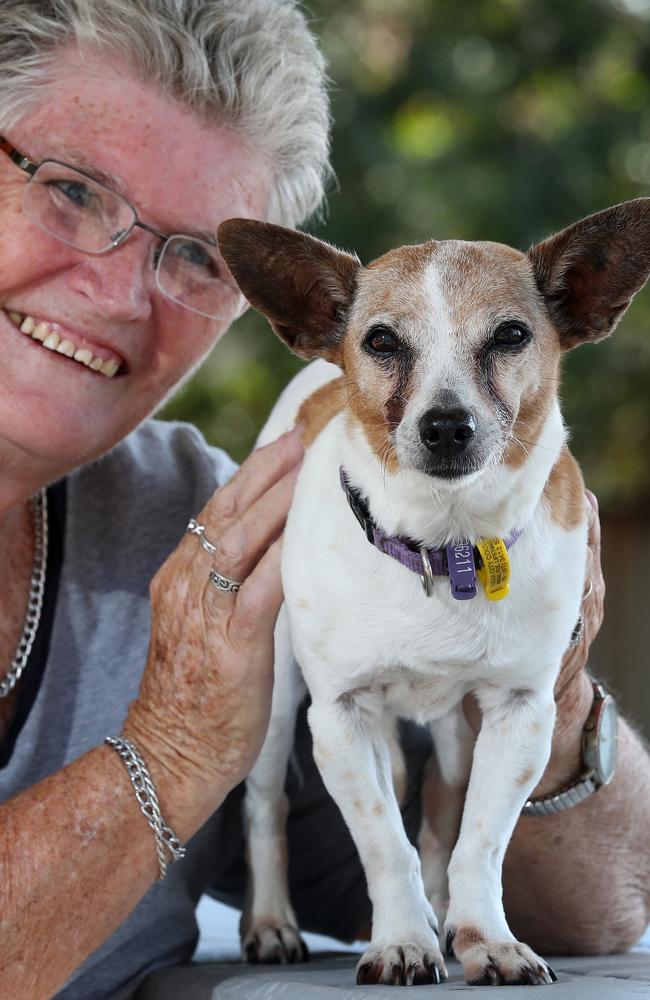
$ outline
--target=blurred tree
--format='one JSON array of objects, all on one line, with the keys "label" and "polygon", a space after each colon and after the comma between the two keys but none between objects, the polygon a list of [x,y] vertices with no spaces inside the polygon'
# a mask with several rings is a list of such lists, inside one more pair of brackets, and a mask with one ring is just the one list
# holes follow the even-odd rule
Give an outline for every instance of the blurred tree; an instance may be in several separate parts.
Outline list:
[{"label": "blurred tree", "polygon": [[[313,0],[314,22],[331,65],[334,121],[333,159],[340,185],[330,194],[328,221],[311,225],[310,230],[336,244],[355,249],[365,261],[394,246],[437,238],[493,239],[522,248],[586,214],[628,198],[644,195],[650,183],[650,0],[475,0],[466,4],[448,0]],[[604,509],[619,511],[645,506],[650,496],[650,333],[650,293],[640,295],[610,342],[574,352],[566,358],[563,388],[564,412],[572,432],[573,448]],[[286,352],[260,317],[249,315],[239,322],[219,346],[214,357],[163,413],[195,421],[210,438],[241,458],[246,454],[275,397],[300,363]]]}]

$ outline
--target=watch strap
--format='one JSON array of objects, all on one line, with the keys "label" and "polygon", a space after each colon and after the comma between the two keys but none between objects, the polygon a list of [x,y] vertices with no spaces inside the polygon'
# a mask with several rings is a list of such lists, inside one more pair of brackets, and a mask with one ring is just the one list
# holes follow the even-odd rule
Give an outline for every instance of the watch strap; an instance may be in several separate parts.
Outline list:
[{"label": "watch strap", "polygon": [[612,778],[605,779],[594,765],[592,756],[587,755],[585,747],[585,737],[592,738],[598,731],[598,720],[607,699],[612,703],[612,698],[601,683],[592,679],[593,695],[592,707],[583,730],[583,773],[575,783],[555,793],[538,798],[530,798],[524,806],[520,814],[528,816],[544,816],[561,812],[578,804],[592,795]]},{"label": "watch strap", "polygon": [[591,771],[574,784],[558,792],[543,797],[527,800],[520,814],[528,816],[545,816],[561,812],[580,803],[593,794],[602,786],[596,782],[595,772]]}]

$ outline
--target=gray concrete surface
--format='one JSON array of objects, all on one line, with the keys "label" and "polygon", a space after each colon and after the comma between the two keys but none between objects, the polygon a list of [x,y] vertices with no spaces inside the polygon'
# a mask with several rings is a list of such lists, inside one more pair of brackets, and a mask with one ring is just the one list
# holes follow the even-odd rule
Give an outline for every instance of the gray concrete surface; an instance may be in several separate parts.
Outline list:
[{"label": "gray concrete surface", "polygon": [[[357,957],[347,954],[322,956],[305,965],[288,967],[248,966],[240,963],[220,962],[187,965],[153,974],[137,992],[135,1000],[399,1000],[415,1000],[419,997],[429,997],[462,992],[479,1000],[489,997],[495,999],[495,987],[470,987],[463,980],[460,964],[448,961],[449,980],[439,986],[401,987],[374,986],[356,987],[354,972]],[[558,982],[541,989],[550,990],[553,1000],[633,1000],[650,998],[650,953],[639,952],[613,956],[555,958],[549,960],[558,977]],[[514,996],[524,996],[532,989],[538,991],[540,987],[520,986]]]}]

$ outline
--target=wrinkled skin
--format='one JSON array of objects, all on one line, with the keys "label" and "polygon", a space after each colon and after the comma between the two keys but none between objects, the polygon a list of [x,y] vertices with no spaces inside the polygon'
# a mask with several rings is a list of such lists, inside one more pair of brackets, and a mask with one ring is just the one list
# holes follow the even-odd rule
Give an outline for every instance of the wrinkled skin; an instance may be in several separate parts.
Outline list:
[{"label": "wrinkled skin", "polygon": [[[302,446],[295,432],[254,453],[228,484],[213,496],[198,517],[207,538],[217,546],[216,554],[205,552],[196,536],[188,533],[155,576],[151,584],[152,638],[139,696],[131,709],[124,729],[169,776],[162,787],[182,786],[186,802],[201,803],[208,816],[227,792],[245,777],[258,755],[268,723],[273,679],[273,628],[282,599],[279,566],[282,530],[302,454]],[[207,575],[214,564],[226,578],[244,582],[238,594],[218,592]]]}]

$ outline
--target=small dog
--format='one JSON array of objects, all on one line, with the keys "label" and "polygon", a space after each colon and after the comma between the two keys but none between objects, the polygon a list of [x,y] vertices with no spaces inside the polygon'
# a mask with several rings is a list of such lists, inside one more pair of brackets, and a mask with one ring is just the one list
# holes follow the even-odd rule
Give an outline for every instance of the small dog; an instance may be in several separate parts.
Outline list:
[{"label": "small dog", "polygon": [[[424,883],[419,856],[405,835],[391,777],[391,758],[385,737],[386,719],[405,717],[430,726],[444,783],[466,794],[458,838],[449,863],[445,939],[463,965],[468,984],[545,984],[556,978],[546,962],[513,937],[502,907],[501,868],[514,826],[549,757],[555,714],[553,686],[579,612],[586,561],[587,517],[581,472],[568,450],[558,400],[558,375],[563,352],[609,334],[650,272],[650,199],[639,198],[587,218],[522,253],[498,243],[438,241],[393,250],[364,268],[357,258],[304,234],[252,220],[228,220],[217,233],[226,263],[246,296],[296,355],[326,360],[306,368],[279,399],[259,442],[268,442],[298,422],[308,446],[285,531],[283,558],[285,601],[276,630],[276,680],[269,736],[247,784],[246,813],[251,884],[242,926],[244,951],[252,960],[294,961],[305,956],[287,891],[284,783],[296,712],[305,691],[293,651],[312,695],[309,716],[316,763],[356,842],[373,906],[372,938],[358,966],[357,982],[438,983],[446,974],[432,898],[445,899],[443,852],[429,842]],[[475,745],[459,706],[469,691],[477,697],[484,721]]]}]

